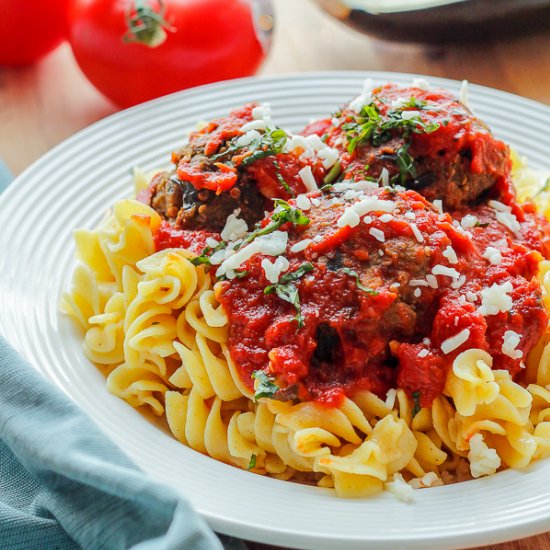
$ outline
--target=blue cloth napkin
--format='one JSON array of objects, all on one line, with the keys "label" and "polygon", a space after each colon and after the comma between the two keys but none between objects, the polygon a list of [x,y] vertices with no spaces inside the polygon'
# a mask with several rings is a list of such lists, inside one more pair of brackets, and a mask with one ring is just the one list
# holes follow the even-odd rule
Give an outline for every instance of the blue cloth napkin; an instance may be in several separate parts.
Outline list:
[{"label": "blue cloth napkin", "polygon": [[[168,487],[152,481],[102,433],[92,420],[56,387],[45,379],[20,356],[0,335],[0,549],[5,550],[67,550],[76,548],[113,550],[132,548],[136,550],[222,550],[222,543],[180,494]],[[236,539],[221,537],[225,550],[246,550],[244,543]],[[0,192],[7,185],[9,172],[0,160]]]}]

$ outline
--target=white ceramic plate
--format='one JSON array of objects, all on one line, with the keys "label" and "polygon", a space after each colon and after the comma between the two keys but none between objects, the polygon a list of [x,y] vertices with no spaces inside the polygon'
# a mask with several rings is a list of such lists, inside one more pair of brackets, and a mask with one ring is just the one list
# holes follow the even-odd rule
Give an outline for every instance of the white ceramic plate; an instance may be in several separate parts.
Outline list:
[{"label": "white ceramic plate", "polygon": [[[81,336],[70,321],[57,312],[60,294],[67,286],[74,263],[73,228],[94,226],[116,199],[132,194],[130,169],[137,164],[147,170],[169,164],[170,152],[181,144],[186,130],[197,122],[226,114],[231,108],[252,100],[271,102],[277,124],[296,131],[313,118],[330,113],[360,91],[365,76],[380,82],[410,83],[414,75],[340,72],[239,80],[186,91],[108,117],[58,146],[25,171],[0,198],[0,331],[42,373],[58,385],[95,420],[106,433],[150,476],[182,491],[216,531],[283,546],[323,549],[346,548],[458,548],[519,538],[547,530],[550,523],[550,459],[521,472],[507,471],[488,478],[416,492],[415,504],[403,504],[387,493],[364,501],[337,499],[330,491],[261,477],[226,465],[184,447],[121,400],[106,393],[103,376],[81,354]],[[550,169],[550,109],[534,102],[486,88],[470,86],[470,99],[476,113],[490,124],[498,136],[529,157],[532,166]],[[459,83],[430,77],[429,82],[458,91]]]}]

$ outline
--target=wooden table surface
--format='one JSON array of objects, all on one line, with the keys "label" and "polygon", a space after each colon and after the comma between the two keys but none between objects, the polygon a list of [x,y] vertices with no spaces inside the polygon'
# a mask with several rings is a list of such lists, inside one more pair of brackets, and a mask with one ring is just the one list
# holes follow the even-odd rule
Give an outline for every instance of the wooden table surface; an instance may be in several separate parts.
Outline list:
[{"label": "wooden table surface", "polygon": [[[355,32],[328,17],[310,0],[273,0],[276,12],[276,31],[271,53],[261,70],[261,75],[320,70],[381,70],[419,73],[469,81],[497,88],[550,104],[550,34],[530,36],[522,39],[486,42],[482,46],[464,45],[441,47],[428,47],[381,42]],[[115,108],[85,80],[75,63],[67,46],[63,45],[35,66],[19,69],[0,69],[0,157],[16,175],[53,146],[80,129],[114,112]],[[494,550],[550,550],[550,532],[539,536],[489,547]],[[250,543],[251,550],[266,550],[273,547]]]}]

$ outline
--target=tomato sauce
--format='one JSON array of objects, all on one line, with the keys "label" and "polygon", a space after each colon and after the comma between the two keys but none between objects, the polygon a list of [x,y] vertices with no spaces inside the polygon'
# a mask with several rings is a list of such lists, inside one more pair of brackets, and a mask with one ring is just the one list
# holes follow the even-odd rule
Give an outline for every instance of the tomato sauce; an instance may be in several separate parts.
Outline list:
[{"label": "tomato sauce", "polygon": [[153,237],[155,248],[155,252],[169,248],[184,248],[198,255],[207,247],[206,240],[210,237],[215,238],[218,242],[220,238],[219,234],[202,230],[185,230],[179,229],[173,226],[168,221],[163,221]]},{"label": "tomato sauce", "polygon": [[[283,388],[281,397],[304,400],[313,399],[331,406],[340,403],[343,397],[365,388],[383,397],[389,388],[399,386],[411,393],[419,392],[421,406],[428,406],[443,389],[448,370],[459,353],[473,347],[484,349],[494,357],[494,368],[508,369],[512,375],[520,374],[527,352],[537,343],[549,321],[541,300],[540,284],[534,280],[542,254],[528,244],[541,241],[540,219],[532,218],[521,226],[521,235],[514,235],[495,218],[496,210],[484,205],[475,211],[479,226],[465,232],[449,214],[441,214],[428,202],[414,191],[392,192],[386,189],[369,190],[371,197],[396,202],[391,221],[381,222],[382,213],[373,212],[371,224],[362,223],[355,227],[337,228],[337,221],[350,202],[335,196],[316,195],[320,205],[307,211],[311,223],[304,229],[289,228],[290,239],[286,255],[292,272],[305,262],[310,262],[314,268],[297,282],[303,327],[297,325],[295,307],[274,294],[263,294],[269,283],[261,266],[262,255],[255,256],[244,265],[249,276],[225,282],[219,298],[228,314],[231,328],[229,348],[244,381],[252,389],[252,373],[269,365],[269,371]],[[485,316],[479,312],[482,289],[510,281],[512,306],[509,311]],[[437,287],[414,285],[426,279],[436,265],[452,267],[464,278],[459,288],[452,288],[453,279],[445,275],[436,276]],[[502,352],[504,333],[509,329],[522,336],[517,349],[523,353],[521,358],[512,358]],[[465,329],[471,331],[468,340],[445,354],[441,344]],[[502,259],[500,265],[491,265],[483,255],[490,243],[500,248]],[[298,254],[289,250],[299,240],[316,237],[317,241]],[[450,246],[458,257],[451,265],[444,253]],[[362,287],[373,288],[376,294],[360,289],[350,270],[359,275]],[[376,239],[369,229],[378,229],[384,233],[384,243]],[[421,233],[423,242],[419,243],[411,227],[413,222]]]},{"label": "tomato sauce", "polygon": [[[279,387],[276,399],[311,400],[334,407],[360,390],[369,390],[383,398],[390,388],[401,387],[426,407],[442,392],[449,369],[457,355],[471,347],[486,350],[493,358],[493,369],[507,369],[517,380],[523,375],[525,358],[546,330],[548,320],[537,275],[540,259],[550,257],[550,227],[530,204],[518,205],[511,180],[508,146],[493,137],[487,127],[449,93],[441,90],[424,90],[387,85],[373,91],[373,102],[383,123],[398,120],[399,129],[392,128],[376,138],[362,139],[351,148],[350,141],[366,128],[364,116],[347,106],[333,117],[313,123],[304,130],[304,135],[315,133],[340,154],[336,174],[341,187],[308,194],[304,213],[310,220],[301,226],[287,223],[277,229],[289,233],[285,256],[289,264],[275,285],[269,281],[262,261],[275,258],[258,253],[241,264],[239,276],[222,282],[216,294],[229,318],[229,350],[244,384],[253,390],[255,370],[268,373]],[[178,176],[196,187],[226,192],[242,177],[249,177],[266,198],[284,198],[296,209],[295,196],[307,190],[299,171],[308,166],[319,185],[328,172],[318,158],[308,157],[299,149],[262,156],[248,165],[245,160],[252,152],[241,149],[206,168],[195,158],[176,157]],[[242,123],[252,120],[252,103],[190,135],[207,157],[224,153],[230,140],[243,134]],[[179,230],[164,222],[155,237],[155,248],[185,247],[200,255],[208,237],[220,238],[216,232]],[[404,111],[415,111],[412,124],[403,123]],[[352,210],[366,205],[355,224]],[[265,229],[273,220],[271,212],[259,225]],[[435,199],[443,199],[436,209]]]}]

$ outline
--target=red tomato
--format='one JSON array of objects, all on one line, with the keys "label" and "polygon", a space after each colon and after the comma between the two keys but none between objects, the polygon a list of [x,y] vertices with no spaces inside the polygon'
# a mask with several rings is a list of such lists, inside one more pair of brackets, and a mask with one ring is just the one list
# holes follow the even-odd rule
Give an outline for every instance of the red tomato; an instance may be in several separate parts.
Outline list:
[{"label": "red tomato", "polygon": [[[87,77],[99,90],[122,108],[186,88],[217,81],[250,75],[256,71],[265,54],[264,47],[257,35],[250,0],[167,0],[163,3],[156,0],[73,0],[73,9],[70,17],[69,38],[76,60]],[[128,26],[129,16],[133,17],[138,32],[131,37]],[[157,19],[164,19],[164,26],[159,27]],[[155,45],[159,37],[155,32],[160,32],[161,44]]]},{"label": "red tomato", "polygon": [[40,58],[55,48],[65,38],[68,6],[70,0],[1,0],[0,5],[0,65],[8,66],[29,64]]}]

